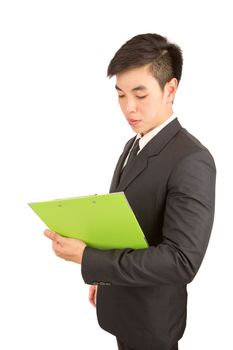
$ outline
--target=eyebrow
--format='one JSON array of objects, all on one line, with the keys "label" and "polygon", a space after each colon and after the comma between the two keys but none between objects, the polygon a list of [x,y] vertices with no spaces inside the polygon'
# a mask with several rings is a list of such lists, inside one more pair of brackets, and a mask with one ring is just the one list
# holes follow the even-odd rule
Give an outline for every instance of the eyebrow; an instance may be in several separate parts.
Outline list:
[{"label": "eyebrow", "polygon": [[[142,85],[139,85],[130,90],[133,91],[142,91],[147,90],[146,86]],[[116,85],[115,86],[116,90],[118,90],[122,92],[124,91],[121,89]]]}]

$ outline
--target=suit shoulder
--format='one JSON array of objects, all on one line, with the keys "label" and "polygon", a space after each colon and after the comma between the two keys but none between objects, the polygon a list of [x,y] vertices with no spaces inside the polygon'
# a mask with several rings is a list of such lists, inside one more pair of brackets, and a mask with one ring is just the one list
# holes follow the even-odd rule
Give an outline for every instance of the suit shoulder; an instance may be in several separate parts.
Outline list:
[{"label": "suit shoulder", "polygon": [[174,140],[174,145],[177,152],[180,153],[181,159],[188,157],[191,155],[198,154],[202,154],[210,160],[213,164],[214,166],[214,160],[212,155],[206,146],[203,145],[195,136],[188,132],[185,128],[181,128],[179,132],[177,134],[175,139]]},{"label": "suit shoulder", "polygon": [[200,149],[207,149],[195,136],[190,133],[184,128],[182,127],[177,135],[178,138],[184,143],[191,148]]}]

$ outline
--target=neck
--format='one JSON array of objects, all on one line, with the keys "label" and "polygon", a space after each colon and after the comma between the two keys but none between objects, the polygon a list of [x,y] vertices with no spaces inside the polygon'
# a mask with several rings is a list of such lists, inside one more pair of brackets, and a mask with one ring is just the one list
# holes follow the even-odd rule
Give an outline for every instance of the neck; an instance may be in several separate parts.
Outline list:
[{"label": "neck", "polygon": [[142,133],[140,133],[141,138],[142,137],[146,134],[150,132],[152,130],[158,127],[162,124],[173,115],[173,111],[171,109],[170,113],[165,116],[159,118],[159,119],[155,125],[148,130]]}]

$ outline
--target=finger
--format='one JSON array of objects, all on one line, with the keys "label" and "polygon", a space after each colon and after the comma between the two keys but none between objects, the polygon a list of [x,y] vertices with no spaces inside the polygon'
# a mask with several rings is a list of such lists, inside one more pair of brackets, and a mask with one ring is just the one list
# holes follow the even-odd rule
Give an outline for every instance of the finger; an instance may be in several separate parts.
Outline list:
[{"label": "finger", "polygon": [[52,248],[54,251],[55,252],[60,252],[61,245],[60,247],[59,241],[58,243],[55,239],[53,242],[52,240]]},{"label": "finger", "polygon": [[89,288],[89,301],[91,301],[93,297],[93,293],[94,295],[93,290],[92,288],[91,288]]},{"label": "finger", "polygon": [[94,299],[90,299],[89,297],[89,300],[92,306],[93,305],[95,308],[96,306]]},{"label": "finger", "polygon": [[96,304],[93,302],[90,303],[96,308]]},{"label": "finger", "polygon": [[44,231],[44,234],[45,236],[53,241],[59,241],[59,237],[61,237],[56,233],[47,229]]},{"label": "finger", "polygon": [[89,300],[92,305],[93,303],[93,297],[94,293],[93,288],[90,287],[89,290]]},{"label": "finger", "polygon": [[95,290],[94,299],[94,305],[96,308],[97,298],[97,289]]},{"label": "finger", "polygon": [[94,289],[92,285],[89,289],[89,301],[95,308],[96,306],[96,290],[95,286]]}]

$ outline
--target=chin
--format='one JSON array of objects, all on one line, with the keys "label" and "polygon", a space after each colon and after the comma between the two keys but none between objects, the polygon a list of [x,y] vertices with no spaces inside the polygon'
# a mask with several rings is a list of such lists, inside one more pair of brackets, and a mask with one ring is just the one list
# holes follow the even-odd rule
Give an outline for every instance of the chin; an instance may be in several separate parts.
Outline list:
[{"label": "chin", "polygon": [[141,129],[143,128],[137,127],[135,126],[134,128],[133,126],[131,127],[134,132],[140,134],[145,132]]}]

